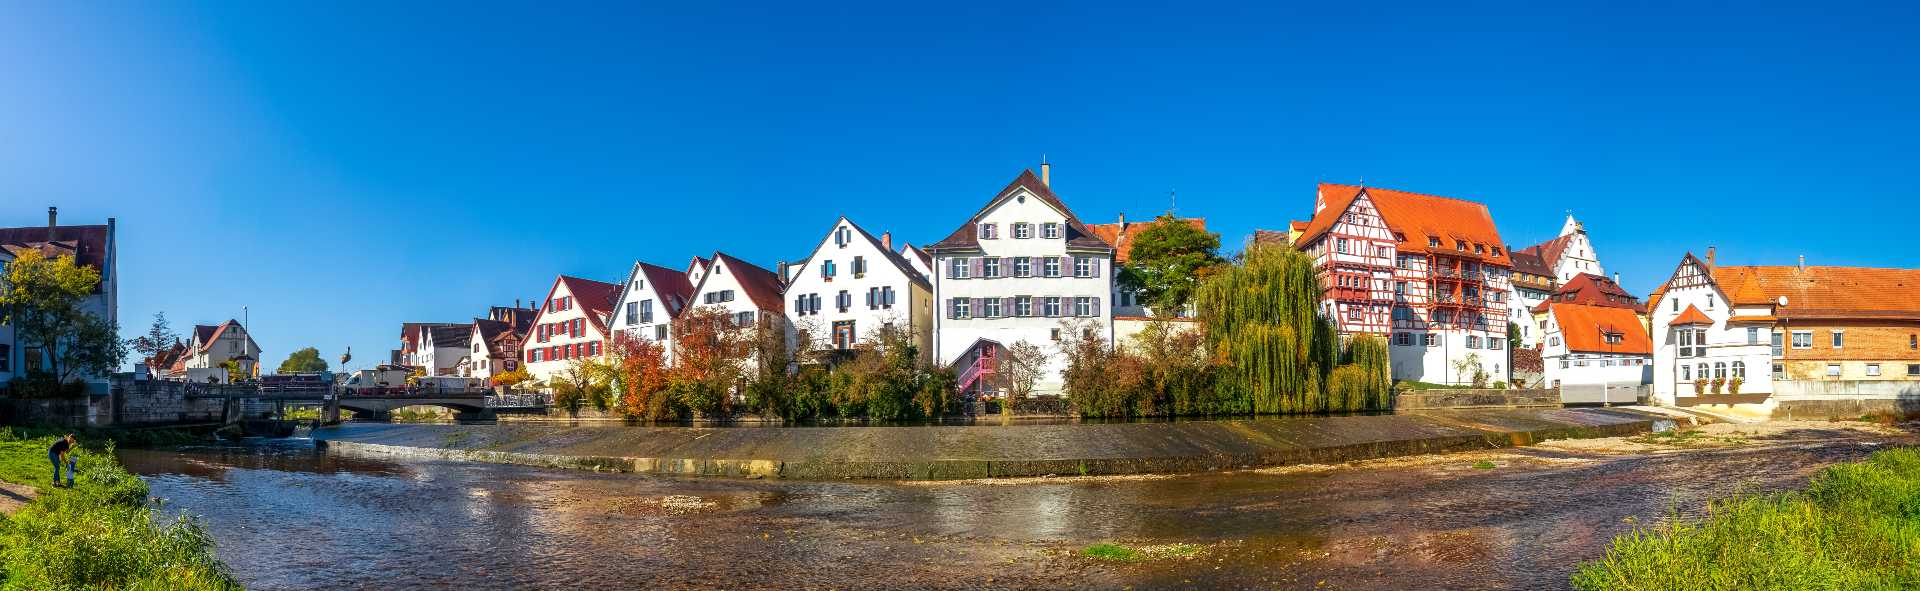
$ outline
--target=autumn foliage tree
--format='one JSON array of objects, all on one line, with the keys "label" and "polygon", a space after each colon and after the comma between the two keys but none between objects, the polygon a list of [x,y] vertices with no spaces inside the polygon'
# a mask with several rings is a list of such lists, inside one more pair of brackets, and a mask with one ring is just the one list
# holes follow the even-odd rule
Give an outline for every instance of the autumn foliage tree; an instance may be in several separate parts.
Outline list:
[{"label": "autumn foliage tree", "polygon": [[753,334],[748,327],[738,326],[731,314],[718,306],[700,306],[688,310],[673,321],[673,365],[668,377],[669,391],[675,402],[703,417],[728,417],[732,410],[732,393],[740,385],[747,374],[747,360]]},{"label": "autumn foliage tree", "polygon": [[671,418],[678,414],[677,407],[668,395],[669,375],[664,348],[661,344],[636,338],[628,334],[621,333],[613,339],[610,362],[616,373],[616,387],[619,397],[618,411],[626,417],[644,420],[661,420]]}]

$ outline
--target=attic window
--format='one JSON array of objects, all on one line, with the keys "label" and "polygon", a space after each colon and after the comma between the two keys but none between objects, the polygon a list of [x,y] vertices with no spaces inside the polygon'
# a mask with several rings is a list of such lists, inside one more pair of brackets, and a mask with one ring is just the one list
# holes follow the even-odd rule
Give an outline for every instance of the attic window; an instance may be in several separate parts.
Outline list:
[{"label": "attic window", "polygon": [[1494,256],[1501,256],[1501,249],[1497,246],[1491,248],[1491,254]]},{"label": "attic window", "polygon": [[1618,344],[1622,342],[1623,338],[1622,333],[1614,333],[1610,332],[1604,334],[1605,342],[1609,344]]},{"label": "attic window", "polygon": [[1456,250],[1461,251],[1467,251],[1467,245],[1464,241],[1460,241],[1456,240]]},{"label": "attic window", "polygon": [[1474,251],[1477,253],[1484,253],[1485,249],[1484,245],[1478,244],[1476,243],[1474,246]]},{"label": "attic window", "polygon": [[1441,244],[1440,240],[1436,237],[1429,237],[1429,247],[1439,247]]}]

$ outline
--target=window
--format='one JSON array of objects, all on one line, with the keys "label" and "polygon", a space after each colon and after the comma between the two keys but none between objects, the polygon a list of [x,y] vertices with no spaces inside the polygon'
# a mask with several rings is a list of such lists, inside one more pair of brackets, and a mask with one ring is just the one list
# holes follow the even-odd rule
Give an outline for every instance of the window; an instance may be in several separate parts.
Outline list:
[{"label": "window", "polygon": [[652,308],[650,299],[639,302],[639,311],[640,323],[644,324],[653,322]]},{"label": "window", "polygon": [[1844,344],[1844,331],[1836,330],[1831,332],[1832,348],[1843,348]]},{"label": "window", "polygon": [[1920,349],[1920,335],[1909,334],[1909,349]]},{"label": "window", "polygon": [[1780,363],[1774,363],[1772,366],[1772,377],[1778,379],[1784,379],[1786,376],[1784,370],[1784,365]]},{"label": "window", "polygon": [[843,248],[851,242],[851,234],[849,229],[844,226],[837,228],[834,234],[834,240],[837,245]]},{"label": "window", "polygon": [[1410,345],[1410,333],[1400,332],[1402,333],[1396,333],[1395,340],[1396,345],[1402,346],[1406,346]]},{"label": "window", "polygon": [[967,279],[971,277],[970,259],[966,257],[958,257],[950,259],[949,270],[949,277],[956,279]]},{"label": "window", "polygon": [[867,269],[863,256],[856,256],[853,260],[853,273],[856,278],[862,277],[866,273]]},{"label": "window", "polygon": [[1604,339],[1607,344],[1618,344],[1622,342],[1624,336],[1620,333],[1604,333]]},{"label": "window", "polygon": [[1440,240],[1436,237],[1429,237],[1429,248],[1436,248],[1440,246]]},{"label": "window", "polygon": [[1775,357],[1780,357],[1783,353],[1783,334],[1777,331],[1772,331],[1770,335],[1771,355]]},{"label": "window", "polygon": [[655,326],[655,340],[660,341],[665,341],[668,337],[668,324],[661,324]]},{"label": "window", "polygon": [[1002,298],[992,297],[983,299],[983,317],[992,318],[1002,317]]},{"label": "window", "polygon": [[851,320],[835,321],[831,327],[833,343],[836,349],[850,349],[856,342],[855,321]]},{"label": "window", "polygon": [[885,308],[889,308],[896,303],[895,292],[891,286],[885,286],[880,289],[881,307]]},{"label": "window", "polygon": [[1060,317],[1062,312],[1061,307],[1062,303],[1060,297],[1045,297],[1043,300],[1043,316],[1050,317]]},{"label": "window", "polygon": [[1056,239],[1060,237],[1059,224],[1057,223],[1048,222],[1042,224],[1042,237],[1048,239]]},{"label": "window", "polygon": [[1466,338],[1466,347],[1470,349],[1479,348],[1480,338],[1478,335],[1468,335]]},{"label": "window", "polygon": [[[1920,364],[1907,364],[1907,375],[1910,377],[1920,377]],[[4,352],[4,348],[0,348],[0,352]]]},{"label": "window", "polygon": [[1714,302],[1714,298],[1713,294],[1706,294],[1706,309],[1712,309]]},{"label": "window", "polygon": [[1726,376],[1727,364],[1724,362],[1716,362],[1714,365],[1714,372],[1713,377],[1716,379],[1724,379]]},{"label": "window", "polygon": [[1560,346],[1561,342],[1559,336],[1553,336],[1549,337],[1548,341],[1549,346]]},{"label": "window", "polygon": [[821,272],[821,277],[824,279],[831,280],[836,274],[836,266],[833,260],[823,260],[820,268]]},{"label": "window", "polygon": [[1881,375],[1881,368],[1880,364],[1875,363],[1866,365],[1866,375],[1872,377],[1876,377]]},{"label": "window", "polygon": [[1056,278],[1061,276],[1061,257],[1045,257],[1043,260],[1043,277]]},{"label": "window", "polygon": [[1092,277],[1093,273],[1092,269],[1095,261],[1092,258],[1077,258],[1073,259],[1074,277]]},{"label": "window", "polygon": [[1406,292],[1407,283],[1404,281],[1396,281],[1394,287],[1394,293],[1397,295],[1404,295]]},{"label": "window", "polygon": [[1001,277],[1001,267],[1002,259],[998,257],[987,257],[983,259],[982,267],[983,271],[982,274],[983,278],[997,278]]},{"label": "window", "polygon": [[1013,277],[1028,277],[1032,276],[1031,257],[1013,257]]},{"label": "window", "polygon": [[1014,306],[1014,315],[1020,317],[1029,317],[1033,315],[1032,304],[1032,296],[1016,296]]},{"label": "window", "polygon": [[1745,365],[1743,361],[1733,361],[1731,367],[1732,373],[1731,377],[1745,380],[1746,375],[1745,370]]},{"label": "window", "polygon": [[1792,347],[1795,349],[1810,349],[1812,340],[1812,331],[1792,331]]},{"label": "window", "polygon": [[971,318],[971,310],[970,299],[966,298],[953,298],[950,302],[950,317],[957,319],[964,319]]},{"label": "window", "polygon": [[1363,320],[1363,314],[1361,309],[1357,306],[1348,306],[1346,316],[1348,320],[1357,322]]},{"label": "window", "polygon": [[1017,222],[1012,225],[1013,237],[1016,239],[1027,239],[1032,238],[1032,225],[1024,222]]},{"label": "window", "polygon": [[1747,330],[1747,344],[1752,345],[1759,344],[1759,328],[1755,327],[1749,327]]},{"label": "window", "polygon": [[637,279],[631,282],[632,290],[639,290],[644,289],[645,285],[645,281],[641,279]]},{"label": "window", "polygon": [[1828,364],[1826,374],[1829,377],[1837,377],[1841,375],[1841,364]]},{"label": "window", "polygon": [[1336,238],[1336,252],[1343,254],[1347,253],[1349,249],[1349,240],[1346,238]]},{"label": "window", "polygon": [[1081,317],[1094,316],[1092,297],[1074,297],[1074,315]]},{"label": "window", "polygon": [[1437,346],[1437,335],[1431,333],[1423,334],[1423,344],[1428,347]]},{"label": "window", "polygon": [[1680,365],[1681,375],[1681,381],[1686,382],[1692,381],[1692,377],[1691,366],[1683,364]]},{"label": "window", "polygon": [[997,225],[993,223],[983,223],[979,225],[979,233],[978,237],[981,239],[997,239]]}]

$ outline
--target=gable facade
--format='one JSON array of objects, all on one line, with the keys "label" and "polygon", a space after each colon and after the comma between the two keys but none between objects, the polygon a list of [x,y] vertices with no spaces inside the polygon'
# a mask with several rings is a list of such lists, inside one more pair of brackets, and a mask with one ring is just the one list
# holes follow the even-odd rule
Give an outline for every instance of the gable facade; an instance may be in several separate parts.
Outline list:
[{"label": "gable facade", "polygon": [[672,352],[672,322],[688,305],[693,290],[685,273],[643,262],[636,262],[622,286],[620,295],[614,304],[609,324],[609,333],[637,340],[657,343],[664,349],[663,358],[670,361]]},{"label": "gable facade", "polygon": [[[1769,369],[1771,329],[1767,324],[1735,320],[1734,316],[1771,316],[1751,306],[1738,310],[1712,275],[1709,265],[1687,253],[1663,287],[1659,298],[1648,311],[1654,348],[1653,397],[1665,404],[1687,405],[1720,402],[1738,403],[1741,399],[1723,396],[1763,398],[1775,389]],[[1724,382],[1718,394],[1713,391],[1711,380],[1741,380],[1737,395],[1730,392]]]},{"label": "gable facade", "polygon": [[787,317],[799,333],[807,335],[815,349],[850,350],[870,343],[871,332],[884,325],[909,328],[914,344],[924,359],[932,360],[932,294],[930,281],[913,268],[907,259],[892,251],[884,239],[878,239],[843,216],[837,220],[803,263],[788,268],[791,279],[785,291]]},{"label": "gable facade", "polygon": [[526,337],[522,355],[526,369],[533,379],[546,382],[567,368],[572,360],[602,357],[608,335],[605,326],[607,310],[617,286],[590,280],[561,276],[554,283]]}]

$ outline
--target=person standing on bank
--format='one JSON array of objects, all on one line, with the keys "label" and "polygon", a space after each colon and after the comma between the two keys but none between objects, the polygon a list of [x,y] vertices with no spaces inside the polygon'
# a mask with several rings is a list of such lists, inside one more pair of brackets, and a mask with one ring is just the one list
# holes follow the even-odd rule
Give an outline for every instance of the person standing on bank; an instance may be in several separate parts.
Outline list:
[{"label": "person standing on bank", "polygon": [[60,487],[61,468],[64,462],[67,472],[66,488],[73,488],[76,469],[75,461],[71,454],[72,449],[77,445],[77,440],[74,434],[70,433],[55,441],[48,451],[50,460],[53,464],[53,486]]}]

